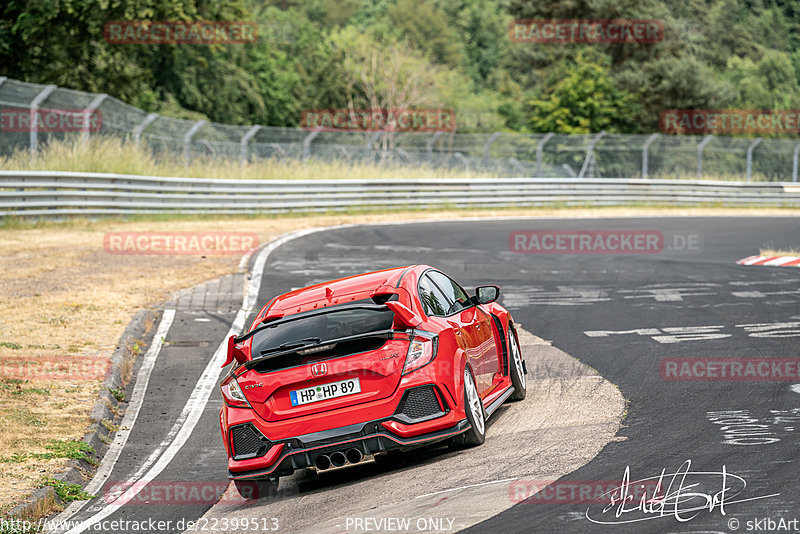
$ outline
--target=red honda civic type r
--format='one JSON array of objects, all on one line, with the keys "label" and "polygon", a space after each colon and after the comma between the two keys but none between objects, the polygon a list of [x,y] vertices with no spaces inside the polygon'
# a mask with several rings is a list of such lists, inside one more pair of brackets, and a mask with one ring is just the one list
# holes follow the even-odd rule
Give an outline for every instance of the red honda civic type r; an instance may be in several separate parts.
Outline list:
[{"label": "red honda civic type r", "polygon": [[495,302],[499,294],[498,286],[479,286],[471,297],[450,277],[429,266],[421,265],[372,272],[315,285],[277,296],[261,309],[247,333],[229,338],[227,362],[222,367],[235,363],[220,385],[224,401],[219,418],[228,459],[229,475],[245,498],[267,493],[276,488],[278,478],[303,468],[314,468],[318,471],[355,464],[370,456],[380,461],[387,453],[448,440],[451,446],[462,447],[484,443],[487,419],[507,398],[522,400],[526,395],[525,366],[510,312]]}]

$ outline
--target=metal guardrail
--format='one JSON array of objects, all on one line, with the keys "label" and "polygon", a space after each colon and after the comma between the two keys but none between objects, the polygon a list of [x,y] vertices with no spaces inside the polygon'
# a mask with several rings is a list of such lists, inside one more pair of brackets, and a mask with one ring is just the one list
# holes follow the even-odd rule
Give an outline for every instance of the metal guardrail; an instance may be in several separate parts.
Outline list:
[{"label": "metal guardrail", "polygon": [[622,179],[539,178],[404,179],[239,180],[157,177],[100,173],[34,171],[0,171],[0,216],[24,216],[53,217],[69,215],[100,215],[154,213],[209,213],[300,212],[379,208],[384,209],[419,208],[433,206],[480,207],[539,206],[556,204],[573,205],[668,204],[675,205],[718,204],[730,206],[754,205],[800,207],[800,186],[793,183]]}]

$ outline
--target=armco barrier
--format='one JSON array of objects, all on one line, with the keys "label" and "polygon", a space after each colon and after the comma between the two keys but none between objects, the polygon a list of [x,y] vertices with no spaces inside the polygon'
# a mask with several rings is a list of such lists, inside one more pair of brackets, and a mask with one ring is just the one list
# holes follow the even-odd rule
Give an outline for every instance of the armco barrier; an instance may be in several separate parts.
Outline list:
[{"label": "armco barrier", "polygon": [[754,183],[723,181],[647,180],[638,179],[514,178],[353,180],[349,179],[291,180],[238,180],[158,177],[96,173],[33,171],[0,171],[0,216],[35,216],[92,215],[172,212],[181,213],[235,213],[377,209],[423,208],[432,206],[477,207],[538,206],[554,204],[599,206],[629,204],[695,205],[700,204],[800,207],[800,188],[797,184],[772,182]]}]

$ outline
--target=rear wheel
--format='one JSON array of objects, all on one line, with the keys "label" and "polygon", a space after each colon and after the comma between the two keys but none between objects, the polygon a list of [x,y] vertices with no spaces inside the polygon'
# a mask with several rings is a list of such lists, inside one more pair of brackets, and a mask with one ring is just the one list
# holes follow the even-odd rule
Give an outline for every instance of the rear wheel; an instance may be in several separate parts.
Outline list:
[{"label": "rear wheel", "polygon": [[464,404],[467,419],[470,425],[470,429],[452,439],[451,446],[457,448],[477,446],[485,442],[486,418],[485,411],[472,374],[469,367],[465,367],[464,374],[464,384],[463,388]]},{"label": "rear wheel", "polygon": [[509,351],[509,372],[511,380],[515,390],[511,397],[512,400],[523,400],[526,396],[526,384],[525,369],[522,358],[520,347],[513,327],[509,327],[507,332]]},{"label": "rear wheel", "polygon": [[270,478],[269,479],[251,480],[234,480],[235,485],[238,492],[243,498],[253,500],[259,499],[276,495],[279,484],[279,478]]}]

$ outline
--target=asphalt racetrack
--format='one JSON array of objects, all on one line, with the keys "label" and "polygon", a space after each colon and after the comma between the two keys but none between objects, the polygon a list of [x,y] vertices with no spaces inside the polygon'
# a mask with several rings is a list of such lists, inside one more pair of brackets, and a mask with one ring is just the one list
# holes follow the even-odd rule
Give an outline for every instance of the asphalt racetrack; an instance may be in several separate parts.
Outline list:
[{"label": "asphalt racetrack", "polygon": [[[754,531],[800,519],[797,436],[800,431],[800,381],[796,364],[800,356],[800,268],[737,266],[734,261],[757,253],[760,247],[797,247],[800,240],[799,218],[624,218],[616,219],[544,219],[457,221],[350,227],[307,234],[250,259],[251,268],[266,257],[257,289],[256,311],[272,296],[317,282],[397,265],[425,263],[442,269],[468,288],[494,282],[502,287],[501,300],[526,332],[522,343],[529,372],[528,399],[503,406],[492,419],[484,446],[455,453],[441,447],[416,452],[387,465],[366,462],[354,467],[317,474],[307,470],[282,481],[278,497],[243,502],[227,484],[225,455],[219,433],[219,375],[210,363],[243,305],[233,276],[229,292],[205,287],[206,295],[165,306],[176,311],[152,370],[138,417],[95,499],[60,516],[83,523],[71,532],[96,531],[100,521],[118,521],[116,532],[249,531],[308,532],[719,532]],[[624,254],[608,251],[543,250],[544,236],[569,235],[581,231],[660,236],[656,249]],[[153,487],[214,489],[213,497],[192,500],[153,492]],[[152,486],[127,501],[113,499],[138,482],[149,481]]]}]

